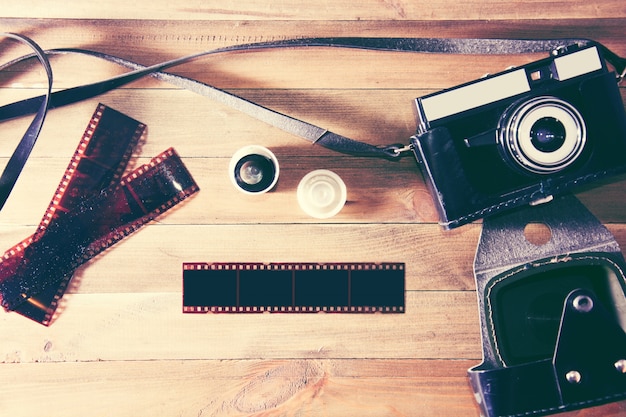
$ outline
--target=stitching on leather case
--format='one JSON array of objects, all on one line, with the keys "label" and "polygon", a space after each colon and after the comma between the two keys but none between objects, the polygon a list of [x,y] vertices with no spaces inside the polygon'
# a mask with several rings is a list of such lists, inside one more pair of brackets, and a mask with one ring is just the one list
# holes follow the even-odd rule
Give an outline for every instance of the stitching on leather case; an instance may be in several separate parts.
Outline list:
[{"label": "stitching on leather case", "polygon": [[[532,201],[534,193],[527,193],[527,194],[504,201],[463,216],[451,221],[441,223],[442,226],[460,225],[483,217],[510,206],[515,206],[521,201]],[[556,186],[552,190],[549,194],[557,194],[576,185],[601,178],[610,175],[619,173],[625,170],[621,169],[615,169],[613,170],[607,170],[577,178]]]}]

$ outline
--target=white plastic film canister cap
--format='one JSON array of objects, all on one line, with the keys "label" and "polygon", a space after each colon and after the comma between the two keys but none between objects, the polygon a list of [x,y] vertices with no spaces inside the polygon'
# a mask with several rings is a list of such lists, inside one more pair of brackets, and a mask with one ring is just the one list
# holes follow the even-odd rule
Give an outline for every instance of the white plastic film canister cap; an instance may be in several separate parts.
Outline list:
[{"label": "white plastic film canister cap", "polygon": [[298,202],[303,211],[313,217],[322,219],[332,217],[341,211],[346,201],[347,195],[347,190],[345,185],[341,178],[335,173],[329,170],[315,170],[304,176],[300,182],[297,189],[297,196]]}]

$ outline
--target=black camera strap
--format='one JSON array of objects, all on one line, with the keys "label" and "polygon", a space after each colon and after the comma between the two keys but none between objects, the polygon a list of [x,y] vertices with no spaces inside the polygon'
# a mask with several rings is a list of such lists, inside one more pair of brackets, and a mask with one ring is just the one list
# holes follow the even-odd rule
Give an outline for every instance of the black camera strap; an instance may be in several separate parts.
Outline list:
[{"label": "black camera strap", "polygon": [[[71,54],[82,54],[106,60],[131,69],[128,73],[98,82],[58,91],[51,94],[48,101],[48,95],[35,97],[0,107],[0,121],[6,120],[38,112],[44,115],[48,107],[55,108],[74,103],[103,94],[149,75],[161,80],[221,102],[258,119],[314,143],[345,154],[396,159],[411,148],[403,144],[378,146],[351,139],[303,121],[272,110],[230,93],[199,81],[165,72],[166,69],[220,53],[267,50],[265,49],[320,47],[419,53],[488,55],[550,52],[573,44],[586,45],[594,42],[587,39],[539,39],[533,40],[511,39],[455,39],[433,38],[351,38],[308,38],[235,45],[202,52],[150,66],[146,66],[115,56],[91,50],[71,48],[50,50],[44,53],[48,55]],[[600,45],[605,57],[623,77],[626,66],[626,60]],[[33,56],[26,56],[0,66],[1,70]],[[28,153],[19,152],[22,166],[28,157]],[[14,174],[11,188],[18,176]]]},{"label": "black camera strap", "polygon": [[0,35],[19,42],[28,46],[34,51],[34,55],[43,67],[45,71],[47,79],[47,88],[46,95],[38,97],[38,105],[27,113],[36,114],[14,151],[0,177],[0,209],[3,207],[19,176],[29,156],[41,130],[49,107],[53,78],[51,66],[46,54],[34,41],[22,35],[9,33],[2,33]]}]

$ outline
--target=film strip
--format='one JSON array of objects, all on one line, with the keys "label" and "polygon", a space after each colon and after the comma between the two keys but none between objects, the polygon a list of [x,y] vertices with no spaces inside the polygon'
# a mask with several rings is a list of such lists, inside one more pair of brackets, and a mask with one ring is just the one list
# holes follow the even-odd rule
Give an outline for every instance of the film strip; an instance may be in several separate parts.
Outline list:
[{"label": "film strip", "polygon": [[174,150],[170,148],[124,177],[122,177],[134,149],[145,132],[145,125],[101,104],[95,111],[35,234],[6,251],[0,263],[0,291],[3,308],[17,312],[45,325],[49,324],[76,268],[197,191],[198,187]]},{"label": "film strip", "polygon": [[190,313],[364,313],[405,313],[405,263],[277,263],[183,263],[183,313]]}]

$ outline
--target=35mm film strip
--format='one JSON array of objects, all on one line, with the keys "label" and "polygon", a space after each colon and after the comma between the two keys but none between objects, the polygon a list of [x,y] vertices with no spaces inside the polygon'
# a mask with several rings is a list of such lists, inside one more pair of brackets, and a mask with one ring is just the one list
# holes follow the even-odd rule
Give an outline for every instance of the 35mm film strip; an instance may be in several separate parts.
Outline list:
[{"label": "35mm film strip", "polygon": [[145,125],[100,103],[92,117],[35,234],[7,250],[0,260],[0,291],[3,306],[45,325],[50,323],[57,306],[71,279],[74,269],[197,191],[198,187],[174,150],[170,148],[137,169],[122,177],[134,148],[144,134]]},{"label": "35mm film strip", "polygon": [[405,263],[399,263],[226,263],[183,263],[183,313],[190,313],[350,313],[403,313],[405,309]]}]

